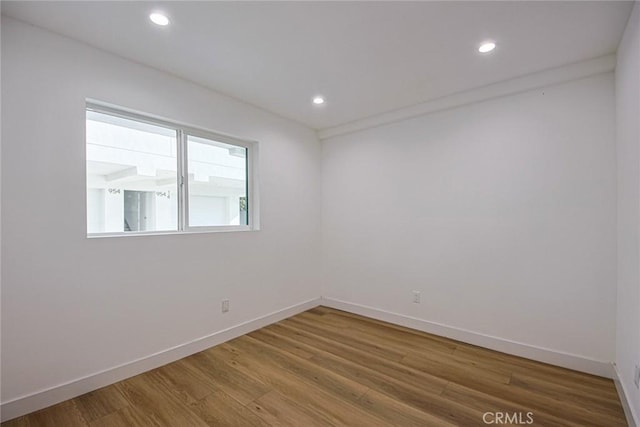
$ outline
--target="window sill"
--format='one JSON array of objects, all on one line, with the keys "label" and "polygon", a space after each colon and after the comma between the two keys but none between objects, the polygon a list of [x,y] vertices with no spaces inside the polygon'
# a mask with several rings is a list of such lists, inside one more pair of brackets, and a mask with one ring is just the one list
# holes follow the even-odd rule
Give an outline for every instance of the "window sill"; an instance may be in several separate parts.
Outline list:
[{"label": "window sill", "polygon": [[223,226],[219,227],[204,227],[200,229],[180,231],[167,231],[145,232],[135,232],[113,233],[97,233],[87,234],[86,238],[91,239],[131,237],[157,236],[176,235],[184,235],[203,234],[218,233],[241,232],[246,232],[259,231],[259,228],[252,228],[248,226]]}]

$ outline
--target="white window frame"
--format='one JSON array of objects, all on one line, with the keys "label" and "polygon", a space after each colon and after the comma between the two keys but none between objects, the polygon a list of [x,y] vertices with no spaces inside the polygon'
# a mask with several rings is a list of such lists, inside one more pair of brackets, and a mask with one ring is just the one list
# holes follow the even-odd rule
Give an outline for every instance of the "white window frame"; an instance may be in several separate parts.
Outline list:
[{"label": "white window frame", "polygon": [[[177,230],[112,232],[98,233],[87,233],[88,212],[86,208],[88,202],[85,198],[85,231],[89,238],[98,237],[140,236],[149,235],[182,234],[234,231],[252,231],[259,230],[258,164],[258,142],[244,139],[149,115],[136,112],[126,109],[88,100],[86,104],[85,113],[91,111],[166,128],[176,131],[178,213]],[[193,226],[189,225],[188,141],[189,136],[203,138],[247,149],[246,150],[247,216],[247,225]],[[85,169],[85,197],[87,185]],[[85,152],[85,167],[86,169],[86,150]],[[87,142],[85,137],[85,151]]]}]

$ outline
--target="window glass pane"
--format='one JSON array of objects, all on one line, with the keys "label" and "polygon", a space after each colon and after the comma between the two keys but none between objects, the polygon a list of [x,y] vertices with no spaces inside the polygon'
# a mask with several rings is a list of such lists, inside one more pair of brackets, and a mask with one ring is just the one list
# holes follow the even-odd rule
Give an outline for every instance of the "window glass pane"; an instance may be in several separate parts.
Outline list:
[{"label": "window glass pane", "polygon": [[247,149],[243,147],[232,145],[198,137],[188,136],[187,141],[188,151],[187,155],[188,165],[189,192],[188,197],[189,226],[194,227],[201,226],[248,225],[247,186]]},{"label": "window glass pane", "polygon": [[177,168],[177,138],[175,130],[139,122],[93,111],[87,111],[86,122],[87,200],[87,233],[97,233],[177,230],[178,218]]}]

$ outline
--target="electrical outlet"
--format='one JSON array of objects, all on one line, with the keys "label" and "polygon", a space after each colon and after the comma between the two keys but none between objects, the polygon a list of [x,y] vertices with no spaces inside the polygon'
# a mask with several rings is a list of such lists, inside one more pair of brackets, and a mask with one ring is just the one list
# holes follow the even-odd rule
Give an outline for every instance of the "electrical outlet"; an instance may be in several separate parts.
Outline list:
[{"label": "electrical outlet", "polygon": [[222,313],[225,313],[229,311],[229,300],[223,300],[222,303]]},{"label": "electrical outlet", "polygon": [[414,289],[413,294],[413,303],[420,303],[421,299],[421,292],[419,291],[415,291]]},{"label": "electrical outlet", "polygon": [[634,383],[636,387],[636,388],[640,388],[640,366],[638,365],[635,366],[634,377]]}]

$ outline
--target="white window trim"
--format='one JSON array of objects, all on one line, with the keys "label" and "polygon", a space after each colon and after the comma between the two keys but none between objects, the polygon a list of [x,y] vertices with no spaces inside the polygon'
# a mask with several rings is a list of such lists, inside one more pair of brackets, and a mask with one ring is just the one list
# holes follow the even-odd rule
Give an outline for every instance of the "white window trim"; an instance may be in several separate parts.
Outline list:
[{"label": "white window trim", "polygon": [[[246,231],[256,231],[260,229],[259,212],[258,169],[259,162],[258,151],[258,142],[229,135],[142,113],[92,100],[87,100],[85,111],[93,111],[140,122],[177,130],[177,162],[178,216],[177,230],[140,231],[92,233],[87,233],[87,202],[85,193],[85,232],[88,238],[135,236],[146,236]],[[188,136],[199,137],[245,148],[247,149],[247,206],[248,210],[247,225],[197,226],[189,226],[188,221],[188,182],[187,175],[188,165],[187,140]],[[87,186],[86,177],[86,159],[85,162],[85,190]]]}]

